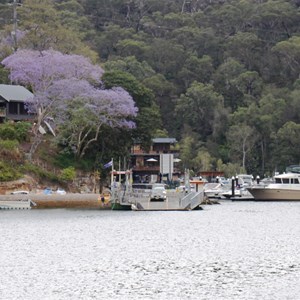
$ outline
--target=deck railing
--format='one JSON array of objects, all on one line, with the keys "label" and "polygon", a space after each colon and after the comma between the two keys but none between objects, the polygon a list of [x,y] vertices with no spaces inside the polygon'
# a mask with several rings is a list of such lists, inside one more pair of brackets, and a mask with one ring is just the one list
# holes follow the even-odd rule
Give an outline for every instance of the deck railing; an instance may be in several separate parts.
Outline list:
[{"label": "deck railing", "polygon": [[[181,199],[181,204],[180,202],[182,208],[187,208],[189,205],[189,207],[191,210],[200,205],[201,201],[201,200],[203,197],[203,193],[202,191],[200,192],[192,192],[188,193],[185,197]],[[202,194],[202,198],[201,196]]]}]

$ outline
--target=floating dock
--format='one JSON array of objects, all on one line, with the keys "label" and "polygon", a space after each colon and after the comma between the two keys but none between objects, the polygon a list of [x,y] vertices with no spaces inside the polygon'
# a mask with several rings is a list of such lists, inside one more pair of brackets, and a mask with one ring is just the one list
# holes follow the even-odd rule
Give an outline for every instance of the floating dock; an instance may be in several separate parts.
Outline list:
[{"label": "floating dock", "polygon": [[33,202],[28,198],[24,198],[10,199],[9,197],[5,199],[0,199],[0,209],[10,210],[11,209],[31,209],[32,206],[36,204]]},{"label": "floating dock", "polygon": [[113,210],[127,210],[129,209],[137,211],[187,211],[201,209],[199,205],[203,202],[204,196],[203,191],[197,192],[191,192],[187,193],[183,191],[179,192],[175,190],[167,190],[167,199],[163,201],[162,200],[158,201],[156,200],[154,201],[150,199],[150,191],[144,190],[133,190],[133,191],[124,195],[124,197],[118,197],[118,202],[112,202],[111,206]]}]

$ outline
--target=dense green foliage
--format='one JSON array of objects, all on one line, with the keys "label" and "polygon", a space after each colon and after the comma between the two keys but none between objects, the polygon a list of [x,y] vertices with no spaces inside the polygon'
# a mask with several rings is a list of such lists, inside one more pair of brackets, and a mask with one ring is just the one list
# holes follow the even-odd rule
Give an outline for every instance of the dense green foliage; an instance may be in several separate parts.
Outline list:
[{"label": "dense green foliage", "polygon": [[60,175],[60,180],[65,181],[71,181],[75,179],[76,173],[75,168],[73,167],[70,167],[63,169]]},{"label": "dense green foliage", "polygon": [[5,123],[1,124],[0,129],[0,139],[7,140],[16,140],[20,142],[25,142],[27,138],[28,140],[28,132],[31,128],[31,124],[27,122],[17,122],[15,123]]},{"label": "dense green foliage", "polygon": [[[267,1],[233,0],[222,1],[148,0],[133,0],[129,2],[120,0],[60,0],[44,1],[24,0],[23,5],[18,7],[19,21],[18,28],[28,33],[19,42],[19,46],[38,50],[52,48],[63,52],[82,54],[101,64],[107,72],[103,79],[106,86],[122,85],[132,95],[140,111],[136,121],[138,126],[133,134],[112,133],[104,128],[98,144],[86,154],[95,157],[96,161],[109,159],[107,151],[112,153],[120,146],[128,152],[132,139],[139,138],[147,148],[147,141],[156,134],[157,130],[166,130],[169,136],[179,139],[182,152],[182,166],[188,166],[198,171],[208,168],[236,171],[241,167],[250,173],[263,175],[277,170],[282,172],[287,165],[300,163],[299,141],[300,111],[300,5],[298,1],[271,0]],[[7,17],[9,9],[2,0],[0,28],[2,37],[11,29],[11,20]],[[3,46],[0,50],[1,59],[9,54]],[[0,71],[0,80],[4,83],[6,79]],[[102,149],[107,152],[99,155],[97,151]],[[103,141],[107,141],[107,145],[103,147]]]},{"label": "dense green foliage", "polygon": [[8,181],[15,180],[21,178],[21,173],[19,172],[13,167],[11,165],[4,162],[0,161],[0,181]]}]

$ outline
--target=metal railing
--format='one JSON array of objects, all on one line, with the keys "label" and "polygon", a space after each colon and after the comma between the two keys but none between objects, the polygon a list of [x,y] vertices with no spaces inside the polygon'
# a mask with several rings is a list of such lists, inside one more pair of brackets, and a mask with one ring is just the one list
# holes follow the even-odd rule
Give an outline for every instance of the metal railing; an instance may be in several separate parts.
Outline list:
[{"label": "metal railing", "polygon": [[203,191],[199,192],[193,192],[189,193],[181,199],[180,204],[181,207],[184,208],[184,209],[189,207],[191,210],[195,208],[196,207],[201,204],[201,200],[203,197]]}]

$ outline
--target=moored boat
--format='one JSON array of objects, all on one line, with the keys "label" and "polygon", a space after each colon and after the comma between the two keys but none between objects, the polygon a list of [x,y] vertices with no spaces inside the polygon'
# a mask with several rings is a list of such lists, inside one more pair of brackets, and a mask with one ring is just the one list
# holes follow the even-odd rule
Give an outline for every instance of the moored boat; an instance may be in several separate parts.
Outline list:
[{"label": "moored boat", "polygon": [[300,201],[300,174],[289,172],[291,173],[286,173],[274,176],[274,182],[266,185],[258,185],[246,188],[253,196],[256,201]]}]

